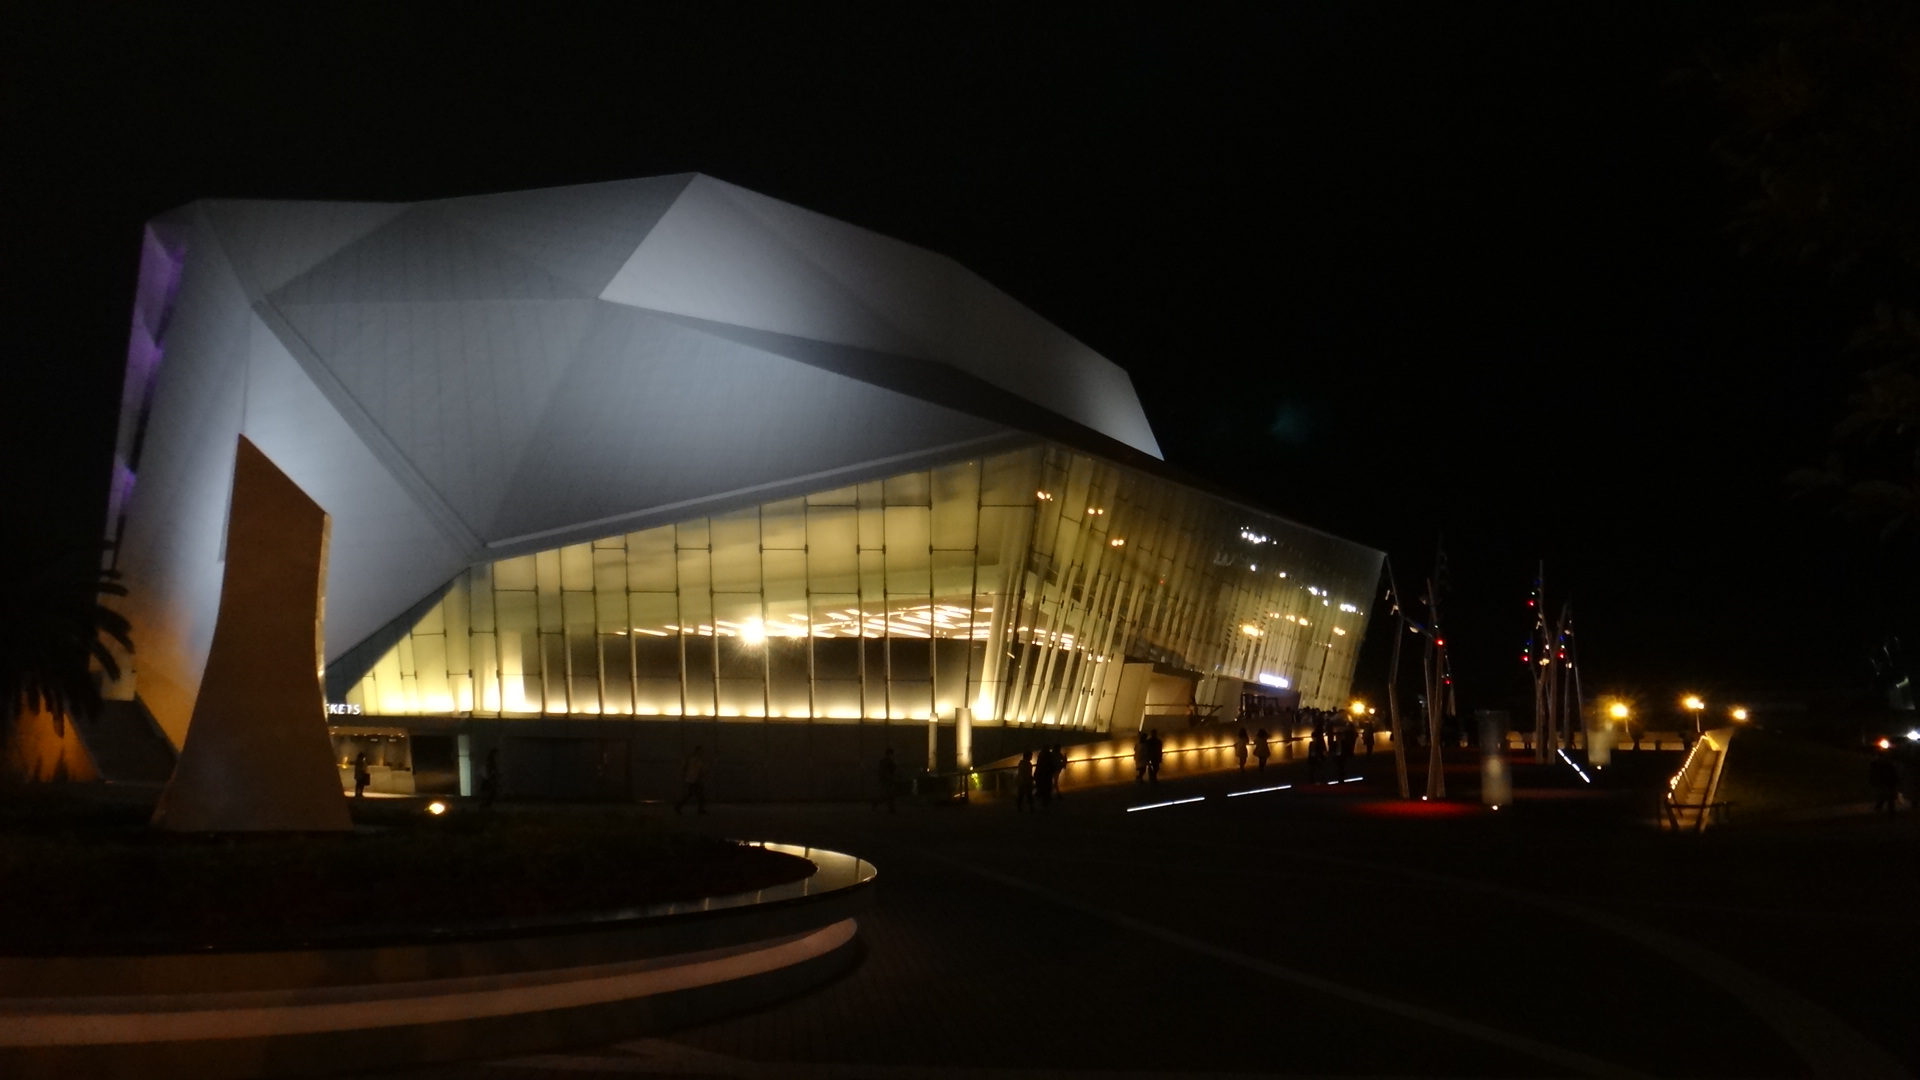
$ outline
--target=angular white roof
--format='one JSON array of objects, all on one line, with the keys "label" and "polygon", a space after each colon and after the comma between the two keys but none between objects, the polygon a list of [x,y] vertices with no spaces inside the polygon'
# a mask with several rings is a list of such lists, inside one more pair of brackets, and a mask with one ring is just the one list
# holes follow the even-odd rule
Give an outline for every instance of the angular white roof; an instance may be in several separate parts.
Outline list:
[{"label": "angular white roof", "polygon": [[377,631],[469,564],[891,473],[1041,435],[1119,457],[1160,453],[1126,373],[950,259],[704,176],[686,175],[406,204],[200,201],[154,222],[141,296],[173,289],[144,280],[166,268],[178,278],[167,319],[138,318],[122,426],[123,568],[137,585],[128,605],[141,636],[141,693],[172,732],[156,683],[173,683],[189,709],[218,602],[220,538],[236,437],[245,434],[333,516],[325,638],[328,661]]}]

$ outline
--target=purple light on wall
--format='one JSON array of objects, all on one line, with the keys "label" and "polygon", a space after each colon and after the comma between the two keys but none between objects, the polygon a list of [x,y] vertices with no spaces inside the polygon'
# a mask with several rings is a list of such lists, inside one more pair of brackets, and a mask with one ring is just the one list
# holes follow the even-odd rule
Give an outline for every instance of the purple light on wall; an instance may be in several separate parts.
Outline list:
[{"label": "purple light on wall", "polygon": [[117,548],[128,502],[133,491],[145,429],[159,367],[164,357],[163,343],[184,267],[185,246],[183,235],[170,244],[161,227],[149,226],[143,238],[124,378],[107,518],[110,540]]}]

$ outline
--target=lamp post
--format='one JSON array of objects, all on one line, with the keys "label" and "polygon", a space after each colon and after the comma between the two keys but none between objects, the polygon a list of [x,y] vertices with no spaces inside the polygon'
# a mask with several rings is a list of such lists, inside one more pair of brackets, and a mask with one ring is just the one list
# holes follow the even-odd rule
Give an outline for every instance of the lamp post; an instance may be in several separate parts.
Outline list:
[{"label": "lamp post", "polygon": [[1744,722],[1748,720],[1750,715],[1748,710],[1744,707],[1736,707],[1731,710],[1731,715],[1734,720],[1740,722]]},{"label": "lamp post", "polygon": [[1696,727],[1696,735],[1701,734],[1701,713],[1704,708],[1704,701],[1696,695],[1689,695],[1684,698],[1682,703],[1685,708],[1692,712]]}]

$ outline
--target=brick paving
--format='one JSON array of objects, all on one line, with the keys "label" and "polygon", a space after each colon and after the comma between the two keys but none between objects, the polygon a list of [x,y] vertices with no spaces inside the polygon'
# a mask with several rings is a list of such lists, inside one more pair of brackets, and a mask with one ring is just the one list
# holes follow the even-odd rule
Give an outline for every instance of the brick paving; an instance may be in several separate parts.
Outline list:
[{"label": "brick paving", "polygon": [[[1257,783],[1232,771],[1168,777],[1152,795],[1132,783],[1073,790],[1048,814],[1019,814],[1008,805],[904,806],[896,817],[848,806],[718,807],[701,825],[720,835],[811,843],[864,855],[882,871],[875,906],[861,921],[866,956],[847,976],[795,1000],[655,1038],[532,1057],[396,1073],[412,1080],[610,1076],[903,1078],[907,1080],[1113,1076],[1902,1076],[1920,1063],[1907,984],[1920,956],[1903,921],[1912,914],[1920,824],[1852,819],[1774,829],[1679,835],[1656,832],[1640,809],[1676,755],[1629,756],[1594,790],[1559,771],[1516,769],[1519,800],[1497,814],[1466,805],[1411,807],[1390,797],[1391,756],[1366,761],[1362,782],[1226,798]],[[1298,763],[1271,767],[1261,785],[1304,781]],[[1130,805],[1197,796],[1204,802],[1129,813]],[[1473,791],[1470,760],[1448,779]]]}]

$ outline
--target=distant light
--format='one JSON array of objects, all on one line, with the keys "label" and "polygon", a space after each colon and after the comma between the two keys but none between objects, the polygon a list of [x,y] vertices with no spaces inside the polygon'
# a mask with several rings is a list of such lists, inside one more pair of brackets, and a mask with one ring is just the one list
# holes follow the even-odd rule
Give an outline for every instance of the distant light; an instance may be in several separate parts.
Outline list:
[{"label": "distant light", "polygon": [[1053,501],[1054,496],[1046,491],[1042,490],[1036,492],[1036,497],[1041,501]]},{"label": "distant light", "polygon": [[739,636],[743,643],[750,645],[758,645],[764,643],[766,636],[765,626],[760,619],[750,619],[739,628]]},{"label": "distant light", "polygon": [[1626,704],[1622,702],[1615,702],[1609,708],[1609,715],[1615,719],[1624,720],[1628,718],[1630,710]]},{"label": "distant light", "polygon": [[1891,742],[1888,738],[1882,737],[1875,744],[1879,749],[1886,750],[1891,749]]},{"label": "distant light", "polygon": [[1743,722],[1749,720],[1749,711],[1743,707],[1737,707],[1732,710],[1731,715],[1734,720]]},{"label": "distant light", "polygon": [[1290,686],[1289,680],[1284,677],[1268,673],[1262,673],[1257,676],[1257,681],[1263,685],[1284,689]]},{"label": "distant light", "polygon": [[1359,609],[1355,605],[1343,602],[1339,607],[1341,611],[1349,613],[1357,613]]},{"label": "distant light", "polygon": [[1333,631],[1336,636],[1343,636],[1347,633],[1345,629],[1336,627]]},{"label": "distant light", "polygon": [[1257,572],[1257,564],[1250,564],[1249,567],[1250,572]]},{"label": "distant light", "polygon": [[1704,702],[1697,696],[1689,695],[1683,699],[1683,706],[1690,710],[1699,710],[1704,708]]},{"label": "distant light", "polygon": [[427,805],[426,809],[429,814],[436,816],[444,814],[448,808],[445,802],[438,800],[434,800]]},{"label": "distant light", "polygon": [[1367,711],[1367,707],[1363,701],[1355,700],[1350,704],[1350,711],[1355,715],[1362,715]]},{"label": "distant light", "polygon": [[1496,811],[1501,808],[1499,804],[1493,804],[1491,807],[1492,810]]},{"label": "distant light", "polygon": [[1122,538],[1114,538],[1110,540],[1110,546],[1117,548],[1125,545],[1126,541]]},{"label": "distant light", "polygon": [[1264,636],[1264,631],[1256,625],[1251,623],[1243,624],[1240,628],[1243,633],[1251,637],[1259,637]]},{"label": "distant light", "polygon": [[1910,740],[1920,741],[1920,729],[1913,729],[1908,732],[1906,737]]}]

